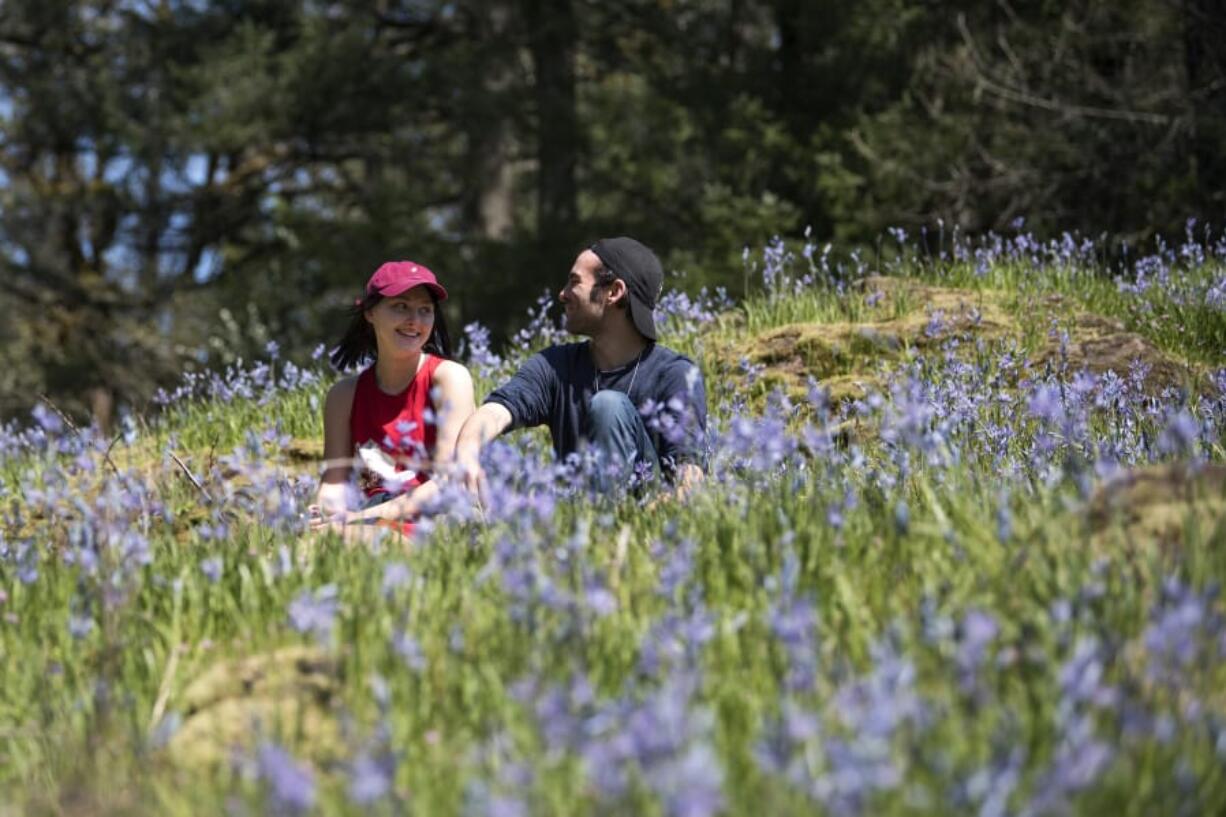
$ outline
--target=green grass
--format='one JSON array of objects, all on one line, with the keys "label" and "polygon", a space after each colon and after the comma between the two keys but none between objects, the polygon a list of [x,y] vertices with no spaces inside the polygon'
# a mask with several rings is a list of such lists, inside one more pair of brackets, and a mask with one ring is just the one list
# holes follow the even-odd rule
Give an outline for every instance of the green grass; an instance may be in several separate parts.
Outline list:
[{"label": "green grass", "polygon": [[1121,291],[1114,276],[1102,270],[1079,267],[1045,267],[1037,269],[1023,264],[996,264],[979,276],[971,263],[916,268],[922,278],[944,285],[970,289],[995,289],[1012,295],[1007,302],[1016,315],[1034,314],[1034,298],[1057,293],[1067,297],[1076,308],[1121,321],[1127,329],[1145,336],[1162,349],[1189,360],[1210,365],[1220,365],[1226,345],[1226,312],[1206,304],[1202,298],[1176,299],[1175,294],[1201,292],[1209,284],[1226,273],[1226,267],[1218,263],[1208,263],[1188,269],[1178,268],[1171,272],[1171,282],[1165,286],[1154,283],[1141,297]]},{"label": "green grass", "polygon": [[[944,814],[958,810],[944,798],[951,785],[982,767],[1002,739],[1027,750],[1023,794],[1059,749],[1059,668],[1083,637],[1105,639],[1122,651],[1106,672],[1123,686],[1140,679],[1133,653],[1166,577],[1175,575],[1198,589],[1226,579],[1226,525],[1189,523],[1180,548],[1163,550],[1144,542],[1106,547],[1093,536],[1074,480],[1009,482],[1012,535],[1002,542],[996,532],[1004,476],[986,454],[945,470],[917,462],[890,492],[818,457],[780,477],[713,486],[683,505],[561,503],[531,530],[471,523],[446,526],[409,551],[359,549],[279,533],[238,512],[224,541],[203,540],[192,524],[209,518],[200,492],[163,453],[173,449],[216,498],[236,487],[210,473],[221,457],[271,426],[294,438],[318,437],[322,384],[260,402],[190,403],[148,422],[136,443],[115,445],[111,460],[147,475],[149,499],[166,508],[172,521],[159,520],[149,507],[130,512],[133,527],[149,537],[151,563],[119,572],[115,547],[95,571],[68,562],[70,517],[28,519],[25,492],[54,485],[69,461],[41,455],[9,460],[0,469],[7,515],[0,589],[0,814],[215,814],[236,798],[260,812],[265,790],[240,769],[185,764],[156,740],[161,716],[177,711],[192,680],[222,660],[315,641],[288,628],[287,609],[299,593],[333,583],[339,590],[341,616],[323,650],[340,661],[335,694],[326,711],[346,735],[338,747],[311,746],[289,725],[274,737],[300,759],[314,760],[320,813],[460,813],[475,779],[527,799],[532,814],[663,813],[641,780],[616,805],[600,804],[576,757],[550,753],[515,685],[530,676],[561,684],[581,673],[591,680],[598,700],[650,693],[669,672],[640,673],[638,652],[647,634],[673,617],[706,610],[713,628],[706,644],[663,663],[700,671],[699,703],[714,715],[709,735],[723,764],[725,813],[813,814],[815,803],[757,766],[753,747],[781,708],[790,658],[767,624],[785,561],[795,555],[799,586],[818,614],[816,687],[796,699],[816,710],[833,704],[838,688],[874,667],[874,646],[893,640],[916,667],[917,685],[935,715],[932,725],[896,736],[893,751],[911,788],[880,792],[866,814]],[[1103,715],[1101,734],[1125,747],[1125,759],[1076,802],[1079,813],[1153,814],[1195,801],[1206,814],[1226,802],[1226,784],[1206,733],[1182,724],[1170,744],[1144,740],[1129,749],[1114,720]],[[1010,308],[1036,322],[1034,295],[1059,291],[1082,308],[1119,318],[1164,348],[1200,362],[1222,365],[1205,347],[1221,330],[1221,317],[1188,313],[1184,333],[1136,320],[1112,283],[1088,275],[997,268],[985,279],[956,267],[930,278],[936,284],[1011,290]],[[868,308],[862,295],[811,291],[796,298],[753,299],[711,333],[677,338],[676,347],[698,357],[785,323],[897,318],[915,305]],[[532,546],[515,551],[564,592],[582,594],[593,576],[615,595],[618,610],[607,616],[515,603],[490,565],[508,536]],[[958,618],[971,608],[992,614],[1000,626],[977,696],[960,690],[949,643],[924,638],[921,610]],[[393,801],[366,808],[347,801],[345,770],[328,753],[347,758],[372,741],[381,723],[399,755]],[[1219,692],[1224,666],[1220,659],[1190,671],[1178,696],[1160,689],[1133,690],[1158,712],[1178,714],[1181,697],[1197,695],[1209,712],[1226,714]],[[68,475],[72,497],[97,505],[114,476],[103,466]],[[692,568],[668,598],[659,591],[669,560],[688,541],[695,543]],[[37,580],[19,579],[14,548],[27,539],[39,554]],[[410,669],[393,645],[403,631],[419,641],[425,668]],[[526,790],[497,782],[513,758],[534,771]],[[826,518],[850,484],[859,496],[839,531]],[[409,585],[384,593],[386,566],[403,561],[412,573]],[[1184,761],[1199,769],[1194,801],[1178,785],[1174,771]],[[1017,428],[1017,452],[1034,429],[1003,408],[990,419]],[[200,566],[210,556],[223,560],[222,578],[210,583]],[[710,383],[715,425],[727,425],[715,395],[727,385]],[[69,634],[74,615],[95,622],[87,635]],[[899,499],[911,510],[905,532],[893,520]],[[867,465],[885,462],[884,451],[866,442]],[[1053,616],[1056,603],[1073,602],[1071,619]],[[68,515],[76,499],[57,504]]]}]

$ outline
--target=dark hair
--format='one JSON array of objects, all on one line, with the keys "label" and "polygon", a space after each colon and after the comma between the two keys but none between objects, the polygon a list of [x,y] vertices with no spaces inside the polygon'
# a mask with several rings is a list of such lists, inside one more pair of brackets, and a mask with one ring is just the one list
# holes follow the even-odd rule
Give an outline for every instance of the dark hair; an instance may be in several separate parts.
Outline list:
[{"label": "dark hair", "polygon": [[[373,328],[364,315],[385,298],[380,292],[369,292],[350,309],[350,320],[343,336],[329,356],[333,366],[340,370],[348,370],[370,360],[377,360],[377,342]],[[445,359],[452,359],[450,340],[445,318],[435,293],[427,287],[427,292],[434,306],[434,318],[432,330],[423,347],[423,351]]]},{"label": "dark hair", "polygon": [[620,277],[611,269],[601,262],[594,272],[595,282],[590,290],[589,300],[595,303],[598,299],[598,293],[604,288],[610,285]]}]

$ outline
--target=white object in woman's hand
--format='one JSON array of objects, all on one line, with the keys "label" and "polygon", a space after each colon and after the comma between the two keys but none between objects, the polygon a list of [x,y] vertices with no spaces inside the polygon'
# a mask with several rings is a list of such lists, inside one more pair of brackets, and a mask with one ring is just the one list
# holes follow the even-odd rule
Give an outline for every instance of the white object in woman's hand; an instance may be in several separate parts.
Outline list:
[{"label": "white object in woman's hand", "polygon": [[379,477],[388,492],[397,493],[403,485],[414,478],[415,473],[411,471],[397,471],[395,463],[389,455],[377,446],[367,445],[359,448],[357,452],[360,459],[367,470]]}]

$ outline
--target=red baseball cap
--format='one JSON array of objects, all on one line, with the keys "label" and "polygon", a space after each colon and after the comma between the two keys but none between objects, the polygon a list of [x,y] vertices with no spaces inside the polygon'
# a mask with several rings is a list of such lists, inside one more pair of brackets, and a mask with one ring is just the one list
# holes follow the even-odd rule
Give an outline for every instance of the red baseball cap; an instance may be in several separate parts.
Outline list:
[{"label": "red baseball cap", "polygon": [[443,286],[439,284],[433,272],[423,265],[410,261],[393,261],[382,264],[367,282],[366,289],[367,294],[377,292],[386,297],[398,296],[416,286],[425,286],[434,293],[439,301],[445,300],[448,296]]}]

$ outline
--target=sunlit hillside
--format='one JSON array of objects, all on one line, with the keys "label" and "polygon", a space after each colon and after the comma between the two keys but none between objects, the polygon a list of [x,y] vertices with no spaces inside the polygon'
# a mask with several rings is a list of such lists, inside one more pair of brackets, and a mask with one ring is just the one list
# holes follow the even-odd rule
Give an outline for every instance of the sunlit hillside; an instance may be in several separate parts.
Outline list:
[{"label": "sunlit hillside", "polygon": [[[1212,814],[1226,812],[1226,611],[1218,592],[1226,571],[1226,238],[1202,238],[1109,268],[1092,242],[991,237],[922,251],[898,232],[871,262],[813,245],[769,244],[746,257],[761,294],[737,304],[718,293],[666,293],[662,341],[702,362],[711,414],[708,480],[682,504],[649,489],[589,493],[584,461],[556,464],[541,433],[517,432],[488,452],[491,494],[483,508],[453,485],[411,543],[355,548],[305,530],[322,457],[321,400],[335,373],[277,355],[184,383],[158,410],[105,434],[74,424],[48,403],[0,436],[0,815],[264,814],[667,815],[1097,815]],[[480,326],[467,327],[463,354],[483,394],[558,332],[542,308],[508,349],[491,349]]]}]

